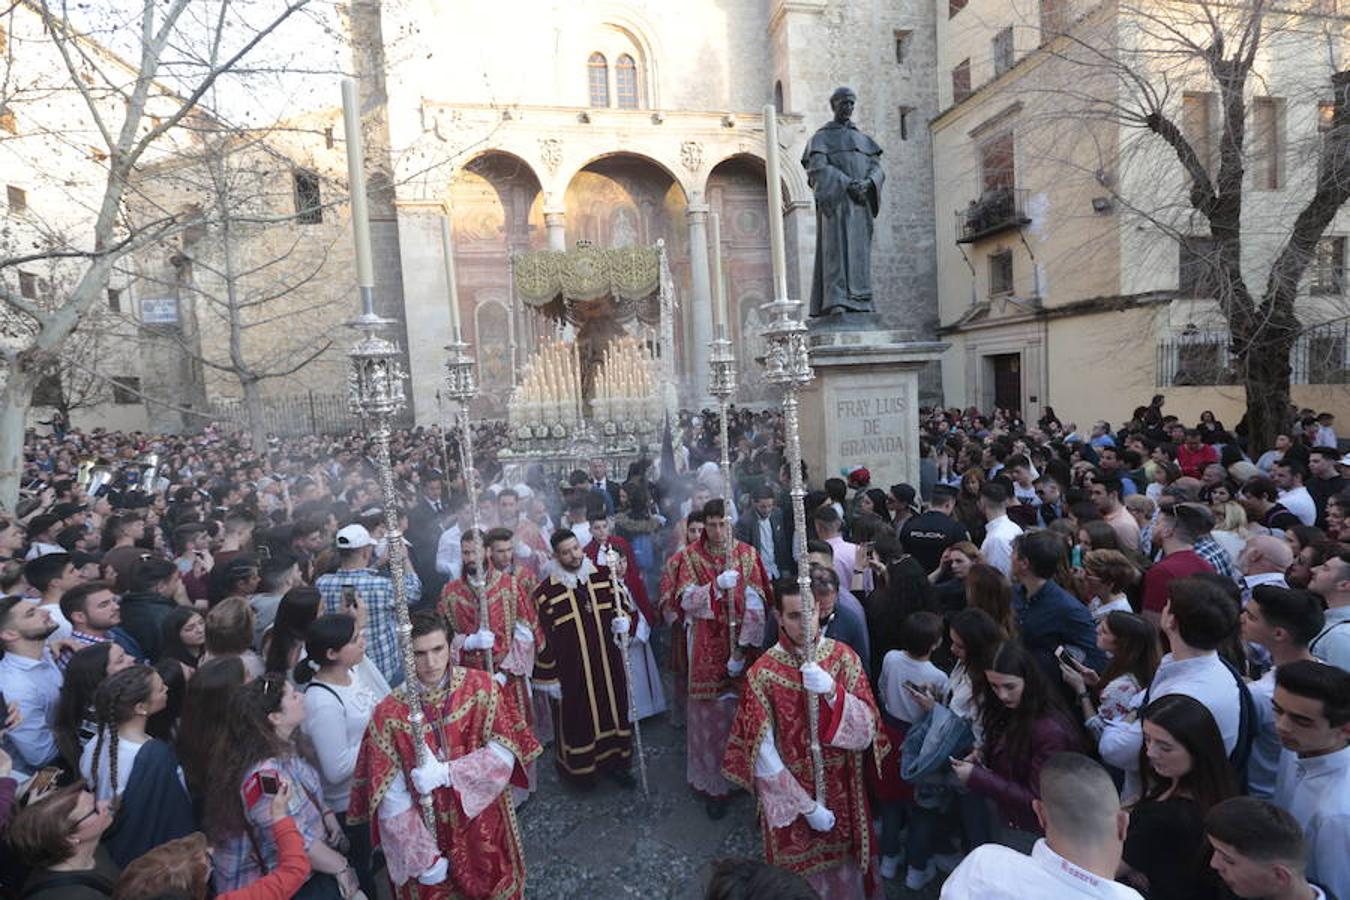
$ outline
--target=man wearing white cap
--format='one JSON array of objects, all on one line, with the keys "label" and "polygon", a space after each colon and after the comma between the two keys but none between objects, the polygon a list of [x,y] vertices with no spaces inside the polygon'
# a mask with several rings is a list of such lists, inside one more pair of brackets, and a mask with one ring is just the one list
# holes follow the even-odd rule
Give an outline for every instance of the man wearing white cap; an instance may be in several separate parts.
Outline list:
[{"label": "man wearing white cap", "polygon": [[[350,524],[338,531],[334,540],[340,559],[338,571],[318,577],[315,584],[323,599],[325,613],[347,612],[352,601],[365,607],[367,615],[366,636],[367,654],[393,688],[405,680],[397,635],[397,618],[394,586],[390,575],[373,567],[371,561],[376,542],[361,524]],[[412,607],[421,600],[422,584],[410,565],[405,570],[405,587],[407,603]]]}]

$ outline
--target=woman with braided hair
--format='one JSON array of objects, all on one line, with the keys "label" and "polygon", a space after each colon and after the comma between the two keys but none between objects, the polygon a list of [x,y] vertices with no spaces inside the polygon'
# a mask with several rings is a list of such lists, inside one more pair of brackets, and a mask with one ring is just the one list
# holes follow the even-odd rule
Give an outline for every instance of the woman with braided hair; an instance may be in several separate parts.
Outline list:
[{"label": "woman with braided hair", "polygon": [[311,900],[347,900],[361,894],[356,874],[343,854],[346,842],[340,823],[323,802],[321,778],[315,768],[299,756],[294,741],[305,718],[304,698],[283,675],[273,673],[244,685],[232,694],[226,716],[226,725],[206,791],[205,831],[212,847],[214,887],[219,894],[253,884],[278,866],[278,850],[270,827],[269,796],[283,778],[293,786],[289,812],[305,842],[313,873],[296,897]]},{"label": "woman with braided hair", "polygon": [[66,665],[64,680],[59,697],[53,731],[64,762],[71,772],[77,771],[83,749],[95,737],[97,730],[94,711],[94,696],[100,684],[108,677],[135,664],[134,660],[115,643],[110,641],[84,647],[72,656]]},{"label": "woman with braided hair", "polygon": [[109,676],[95,692],[94,703],[97,737],[86,745],[80,759],[80,771],[100,802],[109,800],[116,818],[103,839],[113,860],[121,867],[155,846],[195,831],[193,810],[173,747],[146,734],[146,720],[166,707],[168,691],[161,677],[152,667],[138,665]]}]

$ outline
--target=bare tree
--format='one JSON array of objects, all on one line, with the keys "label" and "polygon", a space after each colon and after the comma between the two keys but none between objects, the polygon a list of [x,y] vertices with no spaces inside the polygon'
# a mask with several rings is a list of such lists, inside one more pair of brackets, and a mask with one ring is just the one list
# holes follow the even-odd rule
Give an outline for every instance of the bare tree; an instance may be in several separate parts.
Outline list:
[{"label": "bare tree", "polygon": [[[129,253],[179,232],[189,221],[177,212],[132,225],[124,215],[135,170],[172,149],[180,133],[216,84],[236,73],[241,84],[268,41],[309,4],[309,0],[143,0],[131,9],[124,3],[108,15],[106,27],[129,49],[126,62],[105,48],[118,40],[95,42],[79,34],[69,21],[67,3],[36,0],[8,9],[9,45],[18,43],[26,17],[36,17],[37,31],[23,51],[10,51],[0,83],[0,109],[14,118],[14,138],[31,142],[30,159],[47,159],[57,171],[71,159],[94,164],[85,192],[69,201],[80,215],[30,224],[24,237],[0,247],[0,302],[6,314],[0,353],[5,379],[0,392],[0,503],[12,505],[17,499],[25,421],[37,382],[91,310],[104,299],[110,275]],[[73,272],[70,291],[44,297],[24,289],[21,271],[61,259]],[[41,65],[43,53],[54,54],[54,65]],[[32,243],[35,232],[45,239]]]},{"label": "bare tree", "polygon": [[[1078,5],[1081,17],[1065,16],[1066,2],[1040,4],[1043,49],[1058,63],[1026,78],[1027,97],[1039,94],[1041,148],[1064,144],[1069,121],[1099,144],[1100,162],[1093,176],[1123,213],[1122,224],[1170,237],[1201,296],[1212,296],[1227,335],[1234,370],[1246,391],[1250,447],[1267,449],[1287,423],[1291,392],[1291,353],[1302,332],[1300,288],[1325,232],[1350,196],[1350,74],[1340,48],[1346,37],[1346,24],[1318,0],[1159,0]],[[1286,139],[1285,111],[1295,133],[1303,139]],[[1060,16],[1047,28],[1046,7]]]}]

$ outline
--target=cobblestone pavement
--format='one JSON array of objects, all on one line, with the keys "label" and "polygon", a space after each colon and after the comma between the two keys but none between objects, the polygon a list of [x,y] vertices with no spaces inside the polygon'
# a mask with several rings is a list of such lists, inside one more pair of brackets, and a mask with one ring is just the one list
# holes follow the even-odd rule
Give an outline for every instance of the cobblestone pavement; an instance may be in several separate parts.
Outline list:
[{"label": "cobblestone pavement", "polygon": [[[641,897],[653,900],[699,900],[713,861],[729,857],[763,858],[753,799],[744,793],[736,795],[725,818],[715,822],[708,819],[702,802],[685,785],[685,734],[660,715],[641,723],[651,797],[645,801],[639,789],[627,790],[603,779],[588,791],[561,782],[548,748],[538,766],[539,789],[518,812],[527,864],[527,896],[552,900],[608,900],[612,898]],[[888,884],[888,898],[915,900],[938,897],[938,881],[919,893],[905,891],[902,881]]]}]

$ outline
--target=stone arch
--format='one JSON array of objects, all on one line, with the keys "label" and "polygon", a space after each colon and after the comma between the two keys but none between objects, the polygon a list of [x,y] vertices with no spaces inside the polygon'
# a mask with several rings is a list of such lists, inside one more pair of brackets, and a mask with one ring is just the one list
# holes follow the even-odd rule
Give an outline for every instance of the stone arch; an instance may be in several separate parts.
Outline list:
[{"label": "stone arch", "polygon": [[[603,248],[628,245],[649,245],[664,241],[677,299],[690,296],[691,277],[688,209],[690,205],[686,191],[669,166],[647,156],[626,152],[612,152],[597,156],[575,171],[564,191],[566,246],[571,247],[583,239]],[[691,333],[690,304],[684,303],[673,324],[676,348],[685,346],[683,335]],[[582,328],[581,341],[603,344],[608,323],[594,322]]]},{"label": "stone arch", "polygon": [[[798,160],[787,151],[783,151],[780,168],[781,181],[784,203],[812,202],[813,197],[806,180],[806,175]],[[704,188],[706,194],[706,181],[711,179],[712,173],[720,166],[734,160],[750,161],[759,168],[761,175],[765,170],[765,160],[762,154],[751,152],[739,151],[720,157],[708,167]]]},{"label": "stone arch", "polygon": [[[520,313],[511,302],[510,254],[532,249],[542,249],[546,242],[543,218],[543,189],[533,167],[518,154],[496,148],[479,152],[455,171],[446,188],[450,217],[461,320],[469,331],[465,338],[475,344],[484,376],[482,404],[493,414],[504,409],[513,364],[510,349],[520,327]],[[480,316],[486,303],[495,303],[506,315]],[[487,362],[488,354],[505,363],[504,375]]]}]

